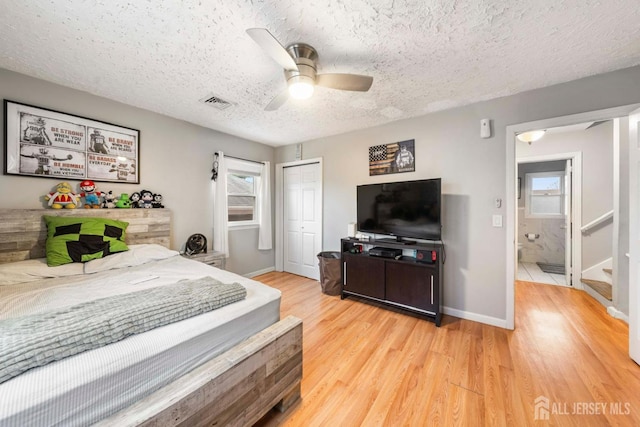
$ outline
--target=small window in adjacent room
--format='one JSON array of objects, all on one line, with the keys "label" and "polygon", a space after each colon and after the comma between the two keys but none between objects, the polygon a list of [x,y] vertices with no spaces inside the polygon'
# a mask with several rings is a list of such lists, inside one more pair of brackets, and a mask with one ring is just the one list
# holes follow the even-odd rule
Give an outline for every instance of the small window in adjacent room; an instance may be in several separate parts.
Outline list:
[{"label": "small window in adjacent room", "polygon": [[526,174],[525,199],[525,216],[529,218],[562,218],[564,215],[564,171],[555,171],[553,172],[530,173]]},{"label": "small window in adjacent room", "polygon": [[230,227],[238,226],[258,226],[257,210],[258,204],[258,185],[260,177],[260,169],[261,165],[256,163],[240,161],[235,159],[227,159],[227,166],[228,223]]}]

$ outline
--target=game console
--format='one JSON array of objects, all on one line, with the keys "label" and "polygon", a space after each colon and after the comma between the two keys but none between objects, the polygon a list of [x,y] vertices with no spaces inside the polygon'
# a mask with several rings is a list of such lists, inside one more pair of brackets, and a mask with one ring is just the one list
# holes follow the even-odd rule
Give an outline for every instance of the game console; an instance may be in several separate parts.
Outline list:
[{"label": "game console", "polygon": [[387,258],[397,258],[402,256],[402,249],[397,249],[382,247],[374,247],[369,250],[369,255],[378,257]]}]

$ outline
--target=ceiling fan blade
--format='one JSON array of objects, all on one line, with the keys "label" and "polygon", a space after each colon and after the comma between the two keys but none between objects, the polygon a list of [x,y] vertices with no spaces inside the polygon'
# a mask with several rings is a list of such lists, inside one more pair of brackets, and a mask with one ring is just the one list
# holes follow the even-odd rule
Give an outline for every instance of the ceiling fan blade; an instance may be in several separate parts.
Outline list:
[{"label": "ceiling fan blade", "polygon": [[274,97],[269,104],[265,107],[265,111],[272,111],[276,110],[284,104],[288,99],[289,95],[288,90],[284,90],[279,94]]},{"label": "ceiling fan blade", "polygon": [[252,28],[246,30],[247,34],[273,59],[286,70],[293,71],[297,71],[298,68],[294,60],[287,51],[269,31],[263,28]]},{"label": "ceiling fan blade", "polygon": [[327,74],[321,74],[317,75],[316,80],[317,85],[340,90],[357,91],[368,91],[371,86],[373,81],[373,77],[361,75],[349,74],[329,73]]}]

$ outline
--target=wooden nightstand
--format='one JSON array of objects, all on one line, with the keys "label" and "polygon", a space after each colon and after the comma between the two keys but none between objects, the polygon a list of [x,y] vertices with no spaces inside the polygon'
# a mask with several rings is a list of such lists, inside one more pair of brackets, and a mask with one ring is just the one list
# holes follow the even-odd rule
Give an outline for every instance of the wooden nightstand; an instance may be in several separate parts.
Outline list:
[{"label": "wooden nightstand", "polygon": [[210,265],[223,270],[225,269],[225,258],[223,253],[215,251],[211,251],[213,252],[201,253],[190,256],[182,254],[183,257],[190,259]]}]

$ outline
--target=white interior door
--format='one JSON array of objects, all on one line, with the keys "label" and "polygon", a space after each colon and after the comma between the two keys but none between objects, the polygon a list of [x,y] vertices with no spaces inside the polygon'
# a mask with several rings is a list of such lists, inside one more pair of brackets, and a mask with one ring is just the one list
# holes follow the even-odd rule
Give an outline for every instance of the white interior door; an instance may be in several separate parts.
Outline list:
[{"label": "white interior door", "polygon": [[566,159],[565,176],[564,178],[565,182],[565,198],[564,202],[565,220],[565,280],[567,286],[572,286],[572,208],[572,159]]},{"label": "white interior door", "polygon": [[283,172],[283,220],[284,226],[283,247],[283,267],[284,271],[318,280],[319,274],[317,255],[322,249],[322,205],[321,182],[321,166],[317,163],[303,165],[286,167]]},{"label": "white interior door", "polygon": [[640,282],[640,180],[640,142],[638,129],[640,120],[640,110],[636,110],[629,115],[629,188],[629,253],[630,257],[629,270],[629,355],[635,362],[640,364],[640,316],[638,312],[640,305],[640,292],[638,292],[638,286]]}]

